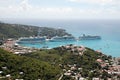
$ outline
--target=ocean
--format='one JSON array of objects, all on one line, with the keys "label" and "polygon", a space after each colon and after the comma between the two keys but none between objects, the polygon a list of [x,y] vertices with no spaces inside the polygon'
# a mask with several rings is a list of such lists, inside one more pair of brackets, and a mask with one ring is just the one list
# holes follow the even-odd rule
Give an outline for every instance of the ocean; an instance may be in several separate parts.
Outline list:
[{"label": "ocean", "polygon": [[120,32],[120,20],[32,20],[34,19],[26,20],[16,20],[12,19],[14,20],[4,20],[4,22],[13,23],[13,22],[16,23],[22,24],[33,25],[43,27],[48,27],[59,28],[57,29],[61,28],[66,30],[67,32],[72,34],[73,36],[78,37],[82,35],[82,34],[91,35],[98,35],[102,37],[102,39],[100,40],[94,40],[78,41],[61,42],[48,42],[33,44],[20,44],[23,46],[39,48],[41,48],[45,46],[48,46],[48,48],[52,48],[57,47],[62,45],[73,44],[80,46],[81,45],[91,48],[95,50],[99,50],[105,54],[110,55],[112,55],[114,57],[120,57],[120,34],[119,36]]}]

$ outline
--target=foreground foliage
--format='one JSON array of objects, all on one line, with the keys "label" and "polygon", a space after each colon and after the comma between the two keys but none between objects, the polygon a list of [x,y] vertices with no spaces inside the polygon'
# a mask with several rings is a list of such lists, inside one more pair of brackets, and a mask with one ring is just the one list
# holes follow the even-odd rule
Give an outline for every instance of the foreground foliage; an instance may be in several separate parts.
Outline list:
[{"label": "foreground foliage", "polygon": [[59,77],[60,69],[57,67],[55,67],[46,62],[35,59],[29,57],[17,56],[13,54],[8,52],[1,49],[0,50],[0,71],[2,71],[4,72],[0,74],[3,78],[4,77],[9,74],[11,75],[11,78],[12,80],[17,79],[33,80],[37,79],[46,80],[55,80]]},{"label": "foreground foliage", "polygon": [[[10,74],[11,77],[8,77],[12,79],[12,80],[17,79],[33,80],[37,79],[46,80],[56,80],[60,78],[63,74],[62,80],[74,80],[74,78],[70,77],[72,76],[76,76],[76,74],[80,74],[81,77],[88,78],[88,80],[92,80],[93,77],[100,77],[105,80],[108,78],[106,77],[111,77],[108,73],[103,70],[108,70],[108,66],[102,67],[101,68],[101,63],[100,63],[95,60],[100,59],[104,62],[107,61],[107,63],[111,64],[111,56],[107,56],[99,52],[97,52],[91,49],[87,48],[85,48],[84,53],[81,55],[77,53],[80,53],[76,50],[73,52],[71,48],[67,48],[64,46],[61,47],[59,47],[51,49],[41,49],[35,52],[23,54],[24,55],[15,55],[4,50],[0,49],[0,71],[4,71],[1,73],[0,72],[0,77],[5,77],[6,80],[6,75]],[[71,73],[71,76],[70,76],[69,76],[63,75],[69,71],[69,73]],[[78,49],[78,47],[73,48],[76,49]],[[3,68],[7,67],[6,68],[6,69]]]},{"label": "foreground foliage", "polygon": [[[112,57],[111,56],[107,56],[101,53],[95,51],[89,48],[86,48],[86,50],[83,55],[81,55],[74,53],[69,49],[67,49],[63,46],[64,47],[58,47],[53,49],[47,50],[42,50],[28,54],[24,54],[23,56],[25,56],[37,59],[41,61],[45,61],[55,66],[58,66],[59,65],[61,69],[66,70],[66,71],[71,69],[70,65],[71,66],[74,66],[74,64],[77,69],[79,68],[82,70],[73,70],[72,72],[74,76],[74,73],[78,73],[82,75],[81,76],[86,78],[87,76],[90,80],[94,77],[100,77],[101,74],[103,78],[105,75],[106,79],[108,75],[109,77],[110,75],[109,76],[107,72],[104,76],[104,73],[101,73],[102,68],[103,69],[100,64],[100,63],[95,60],[99,59],[103,60],[104,63],[107,59],[109,63],[111,63],[110,61]],[[70,76],[63,76],[63,78],[61,79],[66,80],[72,80]]]}]

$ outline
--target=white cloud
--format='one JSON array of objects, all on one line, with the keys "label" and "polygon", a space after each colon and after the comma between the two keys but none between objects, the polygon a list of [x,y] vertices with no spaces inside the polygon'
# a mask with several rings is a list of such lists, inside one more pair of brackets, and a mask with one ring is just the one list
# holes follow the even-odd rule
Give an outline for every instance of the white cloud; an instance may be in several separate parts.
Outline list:
[{"label": "white cloud", "polygon": [[80,2],[93,3],[110,3],[114,1],[115,0],[70,0],[68,1],[75,2]]},{"label": "white cloud", "polygon": [[23,0],[20,4],[21,8],[24,10],[26,10],[32,7],[33,6],[29,5],[28,0]]},{"label": "white cloud", "polygon": [[114,5],[119,4],[120,6],[120,0],[67,0],[71,2],[84,3],[94,5],[92,4],[103,5]]},{"label": "white cloud", "polygon": [[[74,8],[76,7],[72,8],[74,7],[67,7],[67,6],[62,7],[56,6],[58,7],[51,7],[47,6],[45,7],[41,7],[38,5],[39,6],[34,6],[30,4],[29,5],[29,0],[22,0],[19,4],[15,5],[11,5],[3,7],[0,7],[0,17],[3,18],[33,18],[37,19],[35,18],[40,19],[82,19],[87,18],[85,19],[90,18],[91,20],[91,18],[95,19],[93,18],[118,18],[120,19],[119,13],[120,15],[120,9],[119,11],[116,7],[106,8],[85,8],[85,9],[80,7]],[[91,3],[93,2],[94,1],[96,1],[96,3],[98,3],[97,0],[92,0],[91,1],[93,1],[92,2],[89,0],[86,0],[84,1],[88,1]],[[74,1],[78,1],[76,2],[80,1],[80,0],[71,0],[72,2]],[[81,0],[82,2],[83,0]],[[98,0],[99,1],[101,0]]]},{"label": "white cloud", "polygon": [[71,7],[46,7],[34,6],[30,4],[29,5],[29,0],[23,0],[17,5],[10,5],[6,7],[0,7],[0,16],[2,17],[15,18],[13,17],[17,18],[15,17],[20,18],[59,18],[57,17],[61,18],[64,14],[65,15],[64,18],[66,16],[73,11]]},{"label": "white cloud", "polygon": [[11,3],[11,5],[15,3],[15,0],[0,0],[0,5],[1,7],[6,6],[10,5],[8,4]]}]

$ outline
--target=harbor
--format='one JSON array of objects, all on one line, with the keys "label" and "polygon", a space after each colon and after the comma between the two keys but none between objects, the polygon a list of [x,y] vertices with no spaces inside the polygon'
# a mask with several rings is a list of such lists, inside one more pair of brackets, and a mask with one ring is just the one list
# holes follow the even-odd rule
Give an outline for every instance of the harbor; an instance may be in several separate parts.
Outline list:
[{"label": "harbor", "polygon": [[[101,65],[99,66],[103,69],[99,70],[92,70],[89,72],[94,73],[94,72],[97,73],[97,71],[101,73],[102,74],[106,72],[108,74],[102,76],[111,75],[114,77],[110,77],[108,76],[104,78],[107,78],[109,80],[117,80],[119,79],[120,71],[120,59],[119,57],[117,58],[112,57],[114,58],[110,57],[112,56],[106,56],[110,58],[108,60],[104,60],[105,57],[106,57],[105,54],[102,54],[102,52],[96,50],[95,52],[100,55],[101,58],[97,58],[95,61]],[[73,80],[79,80],[77,79],[82,80],[87,80],[87,77],[84,77],[83,74],[85,72],[82,72],[83,68],[79,66],[78,65],[79,61],[78,63],[70,64],[71,63],[63,64],[59,64],[59,65],[63,71],[63,73],[61,73],[61,75],[58,80],[62,80],[63,77],[64,79],[65,75],[67,77],[71,77],[75,79]],[[80,57],[84,55],[84,56],[86,55],[86,51],[89,51],[87,50],[89,49],[84,46],[83,45],[79,46],[71,44],[69,45],[61,46],[53,49],[57,50],[61,49],[59,50],[62,51],[66,50],[67,52],[71,52],[73,58],[74,57]],[[4,45],[4,49],[12,51],[12,50],[9,49],[14,49],[13,51],[17,50],[18,51],[13,54],[20,55],[24,55],[25,53],[28,54],[32,52],[30,51],[34,51],[36,52],[38,51],[38,49],[29,48],[21,47],[16,44],[12,45],[15,42],[11,39],[9,39]],[[0,77],[0,78],[4,79],[2,78],[10,78],[13,76],[10,74],[8,74],[5,76]],[[100,77],[96,76],[96,77],[91,78],[94,80],[102,80],[102,77]],[[8,66],[3,67],[5,66],[2,67],[3,70],[8,69]],[[27,74],[26,73],[22,72],[19,72],[19,75],[23,74]],[[5,71],[0,71],[2,73]],[[20,53],[18,52],[20,49]],[[76,73],[76,71],[78,72],[80,73]],[[5,47],[6,45],[6,49]],[[39,48],[39,52],[40,50]],[[90,52],[89,54],[91,54]],[[105,56],[103,57],[101,56]]]},{"label": "harbor", "polygon": [[33,52],[39,49],[35,48],[21,46],[15,42],[17,41],[13,39],[6,39],[8,40],[4,41],[0,47],[1,48],[2,48],[7,51],[12,52],[14,54],[19,54],[17,55],[22,54]]},{"label": "harbor", "polygon": [[[34,49],[49,49],[57,47],[64,45],[72,44],[80,46],[81,45],[83,45],[87,47],[90,47],[91,49],[98,50],[104,53],[104,54],[111,55],[114,57],[120,56],[119,55],[118,51],[119,52],[120,52],[119,47],[120,43],[116,41],[106,40],[103,38],[104,39],[88,40],[90,39],[86,40],[80,40],[74,37],[73,37],[69,39],[67,39],[63,37],[58,37],[54,36],[57,38],[52,37],[54,38],[48,39],[44,37],[40,37],[43,38],[42,41],[35,41],[33,40],[37,38],[33,38],[31,37],[29,38],[30,37],[25,38],[21,38],[17,40],[13,39],[14,40],[8,39],[8,41],[4,41],[4,44],[1,46],[3,47],[7,50],[11,51],[12,52],[18,53],[22,52],[23,53],[34,51]],[[30,40],[29,41],[25,42],[27,41],[24,41],[24,39]],[[17,43],[17,48],[18,50],[13,50],[16,49],[16,45]],[[21,39],[23,40],[19,42],[18,40],[19,40]],[[27,50],[23,50],[26,48],[27,48]],[[31,41],[32,38],[33,41]],[[20,51],[19,49],[20,49],[22,50]],[[116,46],[113,46],[114,45]],[[22,48],[24,49],[21,49]]]}]

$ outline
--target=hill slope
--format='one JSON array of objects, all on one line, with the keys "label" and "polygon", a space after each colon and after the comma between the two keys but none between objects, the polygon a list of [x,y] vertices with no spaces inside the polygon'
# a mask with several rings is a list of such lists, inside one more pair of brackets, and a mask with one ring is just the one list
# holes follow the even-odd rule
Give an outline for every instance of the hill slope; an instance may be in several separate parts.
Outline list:
[{"label": "hill slope", "polygon": [[38,34],[38,30],[40,30],[40,34],[41,36],[45,36],[52,37],[57,35],[58,36],[69,35],[71,34],[69,34],[63,29],[59,29],[44,27],[32,26],[26,25],[14,24],[0,23],[0,38],[16,38],[23,37],[36,36]]},{"label": "hill slope", "polygon": [[[21,55],[22,56],[12,54],[1,49],[0,50],[0,71],[3,71],[1,75],[0,73],[0,77],[3,77],[9,74],[11,75],[11,79],[13,80],[17,78],[21,79],[22,78],[26,80],[33,80],[37,79],[46,80],[58,80],[58,78],[62,77],[62,79],[60,80],[75,80],[74,76],[79,78],[80,76],[86,78],[88,78],[88,80],[92,80],[92,78],[97,77],[101,78],[102,79],[107,80],[107,78],[112,76],[114,76],[107,73],[112,65],[112,60],[111,62],[112,57],[110,56],[105,55],[100,52],[97,52],[91,49],[84,47],[80,46],[68,45],[69,46],[64,46],[51,49],[47,50],[42,49],[35,52],[30,53]],[[23,74],[22,75],[19,73],[23,72]],[[5,66],[8,69],[4,69]],[[104,63],[104,67],[103,65]]]},{"label": "hill slope", "polygon": [[35,80],[39,79],[44,80],[54,80],[58,79],[59,74],[60,76],[60,71],[59,67],[55,66],[53,66],[50,64],[44,61],[39,61],[39,60],[27,57],[18,56],[10,53],[1,49],[0,50],[0,80],[9,80],[8,77],[5,76],[10,75],[9,78],[10,76],[10,80],[20,79],[31,80]]},{"label": "hill slope", "polygon": [[[86,80],[92,80],[92,78],[97,77],[101,77],[101,79],[107,80],[107,78],[111,76],[112,75],[110,75],[106,72],[103,71],[105,70],[109,70],[109,68],[111,65],[111,58],[113,57],[105,55],[100,52],[97,52],[89,48],[84,48],[82,51],[82,47],[71,45],[70,46],[66,46],[58,47],[53,49],[47,50],[43,50],[36,52],[34,52],[29,54],[25,54],[22,56],[26,56],[32,58],[37,59],[41,61],[45,61],[52,64],[56,66],[59,65],[60,67],[63,71],[63,75],[62,80],[77,80],[72,77],[75,76],[73,77],[78,77],[81,76],[79,77],[89,78]],[[108,62],[106,63],[110,65],[101,66],[102,64],[106,64],[105,60],[106,61]],[[102,63],[97,61],[100,60],[102,61]]]}]

